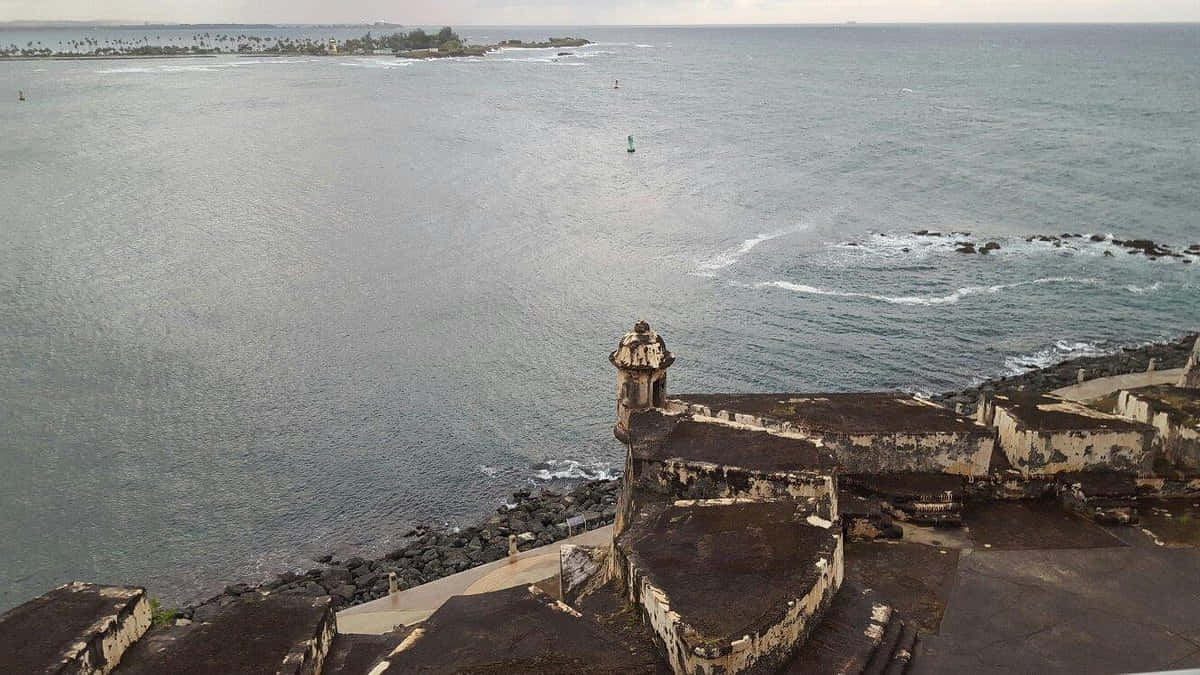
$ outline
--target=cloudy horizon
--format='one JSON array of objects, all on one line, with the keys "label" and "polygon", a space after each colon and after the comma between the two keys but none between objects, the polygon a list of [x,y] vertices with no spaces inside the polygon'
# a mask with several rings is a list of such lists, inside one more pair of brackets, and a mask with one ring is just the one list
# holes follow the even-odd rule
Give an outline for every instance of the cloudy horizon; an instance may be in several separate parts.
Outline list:
[{"label": "cloudy horizon", "polygon": [[954,2],[950,0],[814,0],[702,0],[694,3],[677,0],[620,0],[611,3],[592,0],[457,0],[416,0],[399,9],[395,3],[372,0],[344,0],[335,4],[324,0],[263,0],[182,0],[165,4],[151,0],[112,0],[99,10],[94,2],[79,0],[0,0],[0,21],[62,21],[196,23],[358,24],[381,21],[409,25],[639,25],[740,24],[790,24],[859,22],[866,23],[1078,23],[1200,22],[1200,3],[1195,0],[1166,0],[1154,3],[1130,3],[1125,0],[1065,0],[1054,4],[1033,0],[1011,0]]}]

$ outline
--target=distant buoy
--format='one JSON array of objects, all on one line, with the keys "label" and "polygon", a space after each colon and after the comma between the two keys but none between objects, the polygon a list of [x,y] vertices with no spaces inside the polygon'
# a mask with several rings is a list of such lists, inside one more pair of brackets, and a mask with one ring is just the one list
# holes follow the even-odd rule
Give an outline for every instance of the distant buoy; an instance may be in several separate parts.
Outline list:
[{"label": "distant buoy", "polygon": [[25,101],[25,98],[22,90],[19,90],[19,94],[18,99],[20,101]]},{"label": "distant buoy", "polygon": [[635,152],[634,141],[633,136],[629,134],[628,139],[628,147],[627,152],[631,153]]},{"label": "distant buoy", "polygon": [[619,89],[619,80],[614,80],[614,89]]}]

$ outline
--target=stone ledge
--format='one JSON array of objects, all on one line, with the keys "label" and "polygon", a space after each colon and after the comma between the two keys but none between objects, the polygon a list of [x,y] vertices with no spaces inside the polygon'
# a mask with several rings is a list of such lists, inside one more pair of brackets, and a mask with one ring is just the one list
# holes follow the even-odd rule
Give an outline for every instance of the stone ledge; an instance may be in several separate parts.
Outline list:
[{"label": "stone ledge", "polygon": [[0,672],[29,674],[70,672],[90,675],[110,673],[120,662],[127,649],[145,633],[151,624],[151,610],[144,589],[73,582],[59,587],[0,615],[0,642],[6,646],[0,656]]},{"label": "stone ledge", "polygon": [[386,655],[380,663],[384,668],[373,672],[389,675],[401,673],[522,673],[537,674],[562,673],[661,673],[661,658],[646,646],[631,644],[628,638],[530,585],[475,595],[453,597]]},{"label": "stone ledge", "polygon": [[238,673],[248,675],[256,673],[290,675],[319,672],[336,633],[336,620],[329,597],[311,598],[288,595],[276,595],[239,601],[222,608],[211,622],[198,622],[152,631],[129,651],[121,666],[120,675],[157,675],[161,673],[192,673],[197,675]]}]

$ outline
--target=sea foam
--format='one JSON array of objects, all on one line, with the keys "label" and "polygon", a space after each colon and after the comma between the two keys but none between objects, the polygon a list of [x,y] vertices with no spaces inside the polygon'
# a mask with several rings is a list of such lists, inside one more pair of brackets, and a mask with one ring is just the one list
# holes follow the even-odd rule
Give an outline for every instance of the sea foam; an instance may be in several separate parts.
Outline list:
[{"label": "sea foam", "polygon": [[380,59],[355,59],[357,60],[343,61],[338,65],[349,67],[376,69],[396,69],[411,66],[412,62],[403,60],[393,59],[386,60]]},{"label": "sea foam", "polygon": [[1147,286],[1128,285],[1124,288],[1132,293],[1140,295],[1155,292],[1161,288],[1161,282],[1155,282]]},{"label": "sea foam", "polygon": [[565,480],[615,480],[620,476],[620,472],[615,472],[610,464],[606,462],[599,462],[583,463],[573,460],[549,460],[540,464],[543,468],[536,469],[533,476],[538,481]]},{"label": "sea foam", "polygon": [[860,292],[834,290],[786,281],[775,281],[761,282],[753,285],[758,288],[773,287],[799,293],[844,297],[855,297],[902,305],[934,305],[955,304],[965,297],[994,294],[1023,286],[1060,283],[1087,285],[1097,285],[1102,283],[1095,279],[1067,277],[1052,277],[1012,283],[986,286],[968,286],[957,289],[947,295],[913,296],[891,296]]},{"label": "sea foam", "polygon": [[1047,367],[1073,358],[1089,356],[1100,356],[1112,353],[1115,349],[1103,347],[1102,343],[1097,343],[1081,341],[1071,342],[1064,340],[1058,340],[1052,345],[1029,354],[1005,357],[1002,374],[1006,376],[1013,376],[1034,370]]},{"label": "sea foam", "polygon": [[711,272],[732,266],[742,257],[764,242],[805,229],[808,226],[798,226],[767,233],[761,233],[743,241],[736,246],[697,263],[697,276],[711,276]]}]

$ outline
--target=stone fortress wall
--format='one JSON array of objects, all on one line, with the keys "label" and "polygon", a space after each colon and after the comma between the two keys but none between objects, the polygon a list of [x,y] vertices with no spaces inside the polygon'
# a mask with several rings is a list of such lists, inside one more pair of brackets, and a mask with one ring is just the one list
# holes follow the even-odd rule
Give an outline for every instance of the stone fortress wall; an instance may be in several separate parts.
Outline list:
[{"label": "stone fortress wall", "polygon": [[[1158,518],[1169,495],[1200,497],[1200,338],[1174,382],[1107,391],[1092,381],[1104,395],[1084,402],[1021,388],[978,392],[973,417],[961,401],[945,407],[901,393],[671,394],[665,372],[676,361],[662,337],[640,320],[608,357],[617,370],[616,436],[627,450],[610,543],[597,546],[570,544],[557,550],[559,577],[476,594],[454,595],[421,620],[375,635],[339,633],[334,598],[307,596],[307,585],[249,589],[205,610],[151,629],[152,611],[143,589],[72,583],[0,615],[0,673],[336,673],[380,675],[415,672],[668,673],[672,674],[921,672],[919,623],[903,619],[884,597],[862,583],[899,589],[894,577],[928,580],[949,552],[944,542],[968,536],[1083,551],[1083,563],[1056,557],[1055,565],[1086,564],[1088,547],[1109,537],[1096,523],[1118,530],[1139,521],[1142,500],[1152,503],[1144,516]],[[856,543],[900,538],[873,550],[907,569],[851,568]],[[1174,556],[1165,565],[1153,551],[1127,546],[1132,566],[1155,565],[1160,577],[1195,558]],[[1180,517],[1169,534],[1182,546],[1200,546],[1200,532]],[[1195,588],[1164,588],[1156,595],[1141,580],[1118,596],[1178,596]],[[1157,619],[1124,622],[1120,630],[1153,640]],[[517,534],[508,539],[512,579],[521,579]],[[958,672],[953,649],[927,672]],[[959,577],[959,584],[984,584],[988,576]],[[931,600],[924,596],[908,607],[921,612]],[[400,597],[392,576],[387,600]],[[431,593],[430,584],[406,592]]]}]

